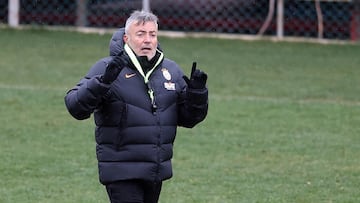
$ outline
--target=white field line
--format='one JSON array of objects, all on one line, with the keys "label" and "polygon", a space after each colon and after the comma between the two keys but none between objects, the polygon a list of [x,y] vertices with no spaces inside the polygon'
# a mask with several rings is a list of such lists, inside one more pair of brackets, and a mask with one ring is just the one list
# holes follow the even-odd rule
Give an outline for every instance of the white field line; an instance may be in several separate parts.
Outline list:
[{"label": "white field line", "polygon": [[[318,99],[314,98],[300,99],[294,99],[286,97],[269,97],[242,95],[224,95],[214,94],[216,95],[210,93],[210,100],[223,101],[229,101],[233,100],[238,101],[256,101],[272,103],[287,103],[310,104],[328,104],[332,105],[351,106],[360,106],[360,101],[354,101],[339,99]],[[4,84],[0,83],[0,89],[16,90],[39,91],[61,91],[65,93],[72,87],[53,87],[55,86],[50,87],[30,85],[14,85]]]},{"label": "white field line", "polygon": [[56,87],[44,86],[26,85],[16,85],[4,84],[0,83],[0,89],[18,90],[38,91],[66,91],[72,87]]},{"label": "white field line", "polygon": [[331,105],[352,106],[359,106],[360,108],[360,101],[353,101],[341,99],[319,99],[315,98],[299,99],[284,97],[270,97],[239,95],[210,95],[210,101],[211,103],[211,99],[218,101],[228,101],[232,100],[239,101],[252,101],[256,102],[256,101],[272,103],[287,103],[308,104],[325,104]]}]

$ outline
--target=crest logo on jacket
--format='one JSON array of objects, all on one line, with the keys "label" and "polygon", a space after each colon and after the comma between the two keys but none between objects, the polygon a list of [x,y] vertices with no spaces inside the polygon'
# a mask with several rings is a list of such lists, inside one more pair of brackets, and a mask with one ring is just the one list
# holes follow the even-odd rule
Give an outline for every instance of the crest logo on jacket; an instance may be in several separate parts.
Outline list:
[{"label": "crest logo on jacket", "polygon": [[165,68],[162,68],[161,70],[165,79],[169,81],[170,79],[171,81],[171,75],[169,71]]},{"label": "crest logo on jacket", "polygon": [[171,76],[170,72],[165,68],[162,68],[161,70],[164,77],[167,81],[164,84],[165,89],[173,91],[176,90],[175,85],[176,84],[170,81],[172,77]]}]

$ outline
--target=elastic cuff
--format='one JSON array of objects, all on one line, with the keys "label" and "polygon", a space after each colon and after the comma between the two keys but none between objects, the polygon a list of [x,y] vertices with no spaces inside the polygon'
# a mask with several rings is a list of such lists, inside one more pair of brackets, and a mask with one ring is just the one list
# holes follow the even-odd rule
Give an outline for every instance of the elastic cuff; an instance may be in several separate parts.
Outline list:
[{"label": "elastic cuff", "polygon": [[192,89],[188,88],[186,93],[188,102],[192,103],[190,104],[200,105],[207,104],[208,100],[208,90],[207,88],[201,89]]}]

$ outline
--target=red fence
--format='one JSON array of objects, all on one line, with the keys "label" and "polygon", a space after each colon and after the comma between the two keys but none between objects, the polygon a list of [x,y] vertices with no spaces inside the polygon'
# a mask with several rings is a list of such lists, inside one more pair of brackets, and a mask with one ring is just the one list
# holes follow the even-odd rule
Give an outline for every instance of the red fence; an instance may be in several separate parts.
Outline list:
[{"label": "red fence", "polygon": [[[266,28],[260,33],[268,36],[276,35],[278,26],[276,18],[279,11],[275,9],[271,14],[271,7],[278,6],[280,1],[270,0],[174,0],[170,1],[158,0],[149,0],[151,10],[160,18],[160,30],[180,31],[225,33],[255,35],[259,33],[261,28],[264,28],[264,23],[268,20]],[[133,10],[142,8],[143,0],[76,0],[20,0],[19,13],[19,25],[54,25],[77,26],[111,28],[123,26],[126,18]],[[321,27],[319,27],[319,11],[316,6],[316,1],[282,0],[284,2],[283,9],[283,35],[294,37],[318,37],[321,30],[321,37],[326,39],[359,40],[360,17],[359,0],[347,1],[318,1],[321,14]],[[0,0],[0,23],[6,24],[8,20],[8,0]]]}]

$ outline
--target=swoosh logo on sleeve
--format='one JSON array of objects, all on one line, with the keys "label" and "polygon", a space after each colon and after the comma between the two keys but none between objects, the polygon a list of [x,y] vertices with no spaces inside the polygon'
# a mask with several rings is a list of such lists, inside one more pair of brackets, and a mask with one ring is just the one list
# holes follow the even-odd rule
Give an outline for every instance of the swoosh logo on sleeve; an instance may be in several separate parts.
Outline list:
[{"label": "swoosh logo on sleeve", "polygon": [[125,78],[128,79],[135,76],[136,74],[137,73],[133,73],[131,74],[125,74]]}]

